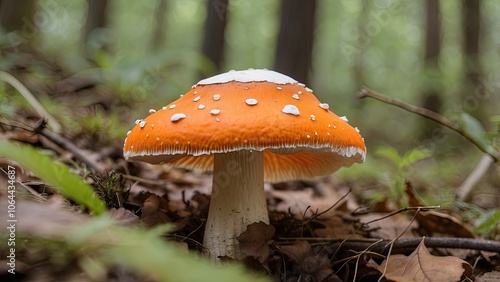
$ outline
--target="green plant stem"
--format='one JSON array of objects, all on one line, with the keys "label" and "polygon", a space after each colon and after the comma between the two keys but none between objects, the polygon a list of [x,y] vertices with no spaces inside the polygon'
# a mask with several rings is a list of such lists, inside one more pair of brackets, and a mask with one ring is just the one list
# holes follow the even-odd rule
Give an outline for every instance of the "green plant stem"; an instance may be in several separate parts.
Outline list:
[{"label": "green plant stem", "polygon": [[421,107],[415,106],[394,98],[376,92],[368,88],[364,87],[358,92],[357,97],[361,99],[367,97],[372,98],[391,105],[396,106],[410,112],[424,117],[434,121],[456,132],[465,138],[486,154],[490,155],[494,160],[497,164],[500,160],[500,153],[497,151],[494,153],[489,152],[485,149],[473,139],[468,136],[457,123],[453,122],[447,118],[440,114]]}]

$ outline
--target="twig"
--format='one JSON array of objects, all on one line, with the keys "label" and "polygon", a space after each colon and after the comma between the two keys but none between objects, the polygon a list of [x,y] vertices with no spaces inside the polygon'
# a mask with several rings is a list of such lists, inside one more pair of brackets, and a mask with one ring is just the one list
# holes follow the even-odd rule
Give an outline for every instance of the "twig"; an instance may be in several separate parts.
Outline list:
[{"label": "twig", "polygon": [[[443,237],[425,237],[425,243],[426,247],[433,248],[451,248],[460,249],[479,250],[493,252],[500,252],[500,241],[469,238]],[[351,249],[357,251],[365,250],[368,246],[373,245],[370,250],[377,253],[386,254],[388,253],[387,244],[393,240],[385,240],[377,242],[373,244],[375,240],[359,240],[357,241],[353,240],[331,243],[327,246],[333,249],[341,248],[342,249]],[[418,246],[422,239],[423,238],[417,237],[415,238],[407,238],[399,239],[393,242],[393,250],[412,249]]]},{"label": "twig", "polygon": [[493,158],[487,154],[483,154],[482,158],[481,158],[474,169],[456,190],[455,193],[457,199],[464,201],[469,197],[470,193],[474,187],[484,175],[493,162]]},{"label": "twig", "polygon": [[304,223],[302,224],[307,224],[311,222],[313,220],[324,214],[325,214],[331,210],[337,205],[345,199],[352,191],[352,189],[348,189],[350,190],[337,201],[331,206],[325,210],[321,212],[317,213],[313,215]]},{"label": "twig", "polygon": [[45,126],[45,121],[41,120],[36,126],[32,126],[18,122],[12,122],[5,119],[0,119],[0,123],[3,123],[12,127],[24,130],[30,132],[44,136],[46,138],[60,147],[72,153],[74,157],[84,163],[90,168],[96,172],[100,174],[104,174],[105,170],[95,162],[88,158],[81,152],[79,148],[74,145],[71,141],[49,130]]},{"label": "twig", "polygon": [[17,90],[28,102],[34,109],[38,114],[41,117],[48,120],[48,123],[51,127],[54,132],[59,133],[61,132],[61,126],[54,117],[45,110],[45,109],[31,93],[22,83],[9,73],[0,70],[0,80],[2,80],[9,84]]},{"label": "twig", "polygon": [[394,98],[376,92],[368,88],[365,87],[357,93],[358,98],[364,98],[369,97],[391,105],[393,105],[415,114],[425,117],[434,121],[451,129],[461,135],[483,152],[491,156],[497,164],[500,160],[500,153],[495,150],[495,153],[489,152],[475,140],[468,135],[460,126],[460,125],[452,121],[438,113],[429,110],[424,108],[415,106]]},{"label": "twig", "polygon": [[396,214],[411,210],[424,211],[426,211],[434,209],[438,209],[440,208],[439,204],[438,206],[428,206],[412,207],[408,207],[402,208],[396,211],[390,213],[384,216],[373,220],[368,222],[363,223],[364,226],[369,225],[369,224],[374,222],[379,221],[392,216]]}]

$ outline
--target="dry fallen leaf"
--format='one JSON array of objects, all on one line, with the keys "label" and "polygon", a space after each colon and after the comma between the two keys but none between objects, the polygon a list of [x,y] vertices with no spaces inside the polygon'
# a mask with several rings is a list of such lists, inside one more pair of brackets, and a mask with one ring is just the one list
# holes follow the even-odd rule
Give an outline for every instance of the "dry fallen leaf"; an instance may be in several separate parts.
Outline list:
[{"label": "dry fallen leaf", "polygon": [[160,211],[160,203],[163,206],[168,206],[168,204],[164,198],[161,198],[154,194],[152,194],[144,201],[143,206],[141,209],[142,213],[140,219],[144,226],[148,227],[152,227],[164,223],[171,222],[171,219],[164,212]]},{"label": "dry fallen leaf", "polygon": [[492,272],[485,273],[480,276],[477,277],[475,281],[478,282],[496,282],[500,281],[500,272],[496,271],[492,271]]},{"label": "dry fallen leaf", "polygon": [[125,226],[130,226],[134,225],[138,222],[139,218],[139,217],[129,210],[126,209],[122,207],[121,207],[117,209],[113,208],[109,210],[109,213],[112,219],[121,224]]},{"label": "dry fallen leaf", "polygon": [[[416,215],[415,220],[419,223],[420,227],[427,231],[428,235],[438,234],[441,236],[449,236],[469,238],[475,238],[474,233],[462,222],[456,218],[450,215],[434,211],[427,211],[423,212],[421,211]],[[406,192],[409,197],[409,202],[410,206],[424,206],[418,199],[415,192],[411,186],[410,182],[406,182]]]},{"label": "dry fallen leaf", "polygon": [[237,237],[241,250],[246,256],[250,256],[256,258],[260,263],[264,263],[269,257],[273,250],[268,246],[273,243],[272,238],[276,231],[274,227],[263,222],[259,222],[257,223],[253,223],[249,225],[246,231],[241,234]]},{"label": "dry fallen leaf", "polygon": [[293,245],[283,246],[281,248],[282,253],[289,257],[293,262],[297,264],[302,275],[308,276],[312,276],[314,281],[322,281],[326,278],[330,276],[333,272],[329,258],[323,254],[319,254],[315,255],[310,244],[306,241],[296,241]]},{"label": "dry fallen leaf", "polygon": [[371,259],[367,265],[380,271],[388,279],[396,281],[415,282],[420,282],[429,281],[435,282],[460,281],[461,276],[464,274],[468,276],[472,274],[472,267],[466,262],[458,258],[449,256],[443,257],[434,256],[430,254],[424,243],[424,238],[414,252],[408,256],[402,255],[394,255],[390,256],[379,265]]}]

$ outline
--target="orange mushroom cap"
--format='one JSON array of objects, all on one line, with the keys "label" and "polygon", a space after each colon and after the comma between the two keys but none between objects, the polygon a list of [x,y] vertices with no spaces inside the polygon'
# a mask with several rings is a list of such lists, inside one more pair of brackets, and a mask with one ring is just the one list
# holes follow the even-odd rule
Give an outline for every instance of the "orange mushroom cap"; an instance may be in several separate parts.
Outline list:
[{"label": "orange mushroom cap", "polygon": [[156,111],[151,110],[152,114],[143,120],[136,121],[136,126],[129,132],[124,145],[124,156],[127,161],[142,161],[150,163],[167,163],[173,166],[209,170],[213,170],[213,154],[244,150],[264,151],[264,180],[273,182],[294,179],[310,178],[331,173],[343,166],[347,167],[364,161],[366,153],[364,141],[357,129],[349,125],[345,117],[339,117],[330,111],[328,105],[320,102],[312,93],[311,89],[289,77],[270,70],[251,70],[232,71],[199,81],[192,89],[177,100]]}]

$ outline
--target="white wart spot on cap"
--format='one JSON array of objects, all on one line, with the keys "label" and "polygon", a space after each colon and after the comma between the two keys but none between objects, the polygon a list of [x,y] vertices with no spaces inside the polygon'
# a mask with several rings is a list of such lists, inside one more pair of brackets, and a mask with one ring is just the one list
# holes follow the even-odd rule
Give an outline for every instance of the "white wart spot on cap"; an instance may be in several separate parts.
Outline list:
[{"label": "white wart spot on cap", "polygon": [[205,105],[204,104],[200,104],[198,107],[199,110],[200,108],[200,110],[205,108]]},{"label": "white wart spot on cap", "polygon": [[220,94],[215,94],[214,96],[213,94],[213,99],[216,101],[220,100],[221,97]]},{"label": "white wart spot on cap", "polygon": [[202,80],[197,83],[199,85],[204,85],[226,83],[231,81],[242,82],[265,82],[265,81],[277,84],[294,84],[298,82],[290,77],[277,72],[264,69],[249,69],[245,70],[231,71],[224,73],[208,78]]},{"label": "white wart spot on cap", "polygon": [[283,113],[294,115],[300,115],[299,109],[294,105],[285,105],[283,109],[282,110]]},{"label": "white wart spot on cap", "polygon": [[248,98],[250,99],[246,99],[245,103],[248,105],[252,106],[257,104],[258,102],[257,100],[253,98]]},{"label": "white wart spot on cap", "polygon": [[136,125],[140,123],[142,120],[143,119],[137,119],[135,122]]},{"label": "white wart spot on cap", "polygon": [[154,109],[150,109],[149,112],[151,114],[155,113],[157,111]]},{"label": "white wart spot on cap", "polygon": [[186,118],[186,115],[182,113],[177,113],[171,116],[171,121],[174,122],[178,121],[182,119]]},{"label": "white wart spot on cap", "polygon": [[316,119],[315,115],[311,114],[310,117],[311,120],[313,121],[317,120]]},{"label": "white wart spot on cap", "polygon": [[292,97],[293,98],[297,100],[299,100],[300,99],[298,94],[293,94]]},{"label": "white wart spot on cap", "polygon": [[193,101],[196,102],[200,100],[201,98],[202,97],[198,96],[194,98]]},{"label": "white wart spot on cap", "polygon": [[139,124],[140,128],[143,128],[146,124],[146,122],[145,121],[141,121]]},{"label": "white wart spot on cap", "polygon": [[209,112],[213,115],[218,115],[220,113],[220,109],[213,109]]},{"label": "white wart spot on cap", "polygon": [[174,104],[173,104],[169,106],[169,109],[173,109],[177,106]]},{"label": "white wart spot on cap", "polygon": [[348,120],[346,116],[342,116],[338,118],[340,118],[340,119],[346,122],[348,122]]},{"label": "white wart spot on cap", "polygon": [[323,109],[328,110],[329,108],[329,104],[325,103],[320,103],[319,106]]}]

